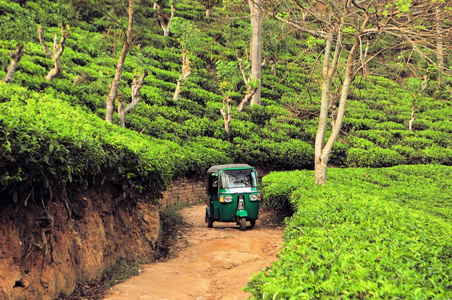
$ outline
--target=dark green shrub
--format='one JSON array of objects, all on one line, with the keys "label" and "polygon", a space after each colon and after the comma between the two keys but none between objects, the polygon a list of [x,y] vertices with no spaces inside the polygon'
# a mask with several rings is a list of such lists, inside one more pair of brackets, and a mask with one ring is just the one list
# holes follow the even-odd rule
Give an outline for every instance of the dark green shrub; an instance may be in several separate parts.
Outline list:
[{"label": "dark green shrub", "polygon": [[422,151],[418,150],[416,150],[408,146],[398,145],[394,145],[391,149],[398,152],[400,154],[406,158],[407,163],[412,164],[421,164],[426,163],[426,160]]},{"label": "dark green shrub", "polygon": [[431,129],[438,131],[440,131],[448,133],[452,133],[452,121],[450,120],[443,120],[445,121],[433,123],[430,128]]},{"label": "dark green shrub", "polygon": [[347,143],[348,143],[350,148],[357,148],[361,149],[368,150],[372,149],[376,147],[374,143],[373,142],[363,138],[352,136],[348,136],[346,139]]},{"label": "dark green shrub", "polygon": [[349,147],[348,145],[340,141],[336,141],[332,149],[328,163],[334,166],[340,167],[344,167],[347,166],[347,158]]},{"label": "dark green shrub", "polygon": [[407,137],[402,140],[402,145],[410,147],[416,150],[423,149],[424,149],[433,145],[434,142],[435,141],[424,138],[418,137]]},{"label": "dark green shrub", "polygon": [[248,120],[258,125],[263,127],[266,123],[275,118],[287,114],[287,111],[283,108],[279,106],[265,106],[254,105],[250,106],[247,106],[245,110],[246,113],[250,115]]},{"label": "dark green shrub", "polygon": [[302,180],[309,180],[299,171],[292,171],[289,176],[285,176],[285,173],[281,172],[272,172],[268,175],[264,176],[262,180],[263,187],[262,191],[263,197],[263,206],[274,209],[276,212],[291,216],[297,210],[297,205],[290,201],[292,192],[303,185]]},{"label": "dark green shrub", "polygon": [[383,167],[388,167],[397,165],[405,163],[406,159],[402,155],[397,152],[393,150],[380,148],[378,147],[374,147],[368,150],[357,148],[350,148],[348,152],[347,161],[348,165],[354,167],[372,167],[376,168]]},{"label": "dark green shrub", "polygon": [[401,124],[393,122],[384,122],[380,123],[377,123],[374,127],[375,129],[391,131],[389,130],[405,130],[409,127],[402,124]]},{"label": "dark green shrub", "polygon": [[377,146],[383,148],[387,148],[393,144],[394,142],[393,136],[391,132],[380,130],[359,130],[353,132],[353,136],[354,136],[365,139],[371,142]]},{"label": "dark green shrub", "polygon": [[449,148],[442,148],[437,146],[433,146],[427,148],[423,150],[423,153],[426,159],[425,163],[438,164],[446,165],[451,166],[452,164],[452,150],[449,146]]},{"label": "dark green shrub", "polygon": [[347,132],[348,132],[352,130],[367,130],[375,127],[377,123],[375,120],[371,119],[359,119],[345,118],[343,122],[343,130]]},{"label": "dark green shrub", "polygon": [[450,136],[450,134],[444,132],[432,130],[423,130],[425,131],[416,132],[416,136],[430,140],[432,140],[439,146],[445,148],[452,146],[452,140]]}]

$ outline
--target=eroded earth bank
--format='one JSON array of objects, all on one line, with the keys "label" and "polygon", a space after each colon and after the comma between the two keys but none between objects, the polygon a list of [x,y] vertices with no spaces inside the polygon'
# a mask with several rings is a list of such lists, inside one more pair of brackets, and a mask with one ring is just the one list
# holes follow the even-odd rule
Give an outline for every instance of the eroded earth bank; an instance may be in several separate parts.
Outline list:
[{"label": "eroded earth bank", "polygon": [[277,259],[277,255],[282,243],[282,228],[271,224],[267,220],[264,213],[254,228],[248,227],[246,231],[240,231],[238,226],[233,223],[225,223],[215,222],[213,228],[208,228],[204,222],[204,214],[205,206],[198,205],[182,209],[182,215],[186,225],[182,236],[174,247],[177,256],[165,262],[142,265],[141,274],[111,288],[107,293],[105,300],[134,299],[195,299],[199,300],[222,299],[247,299],[251,294],[241,291],[253,274],[261,269],[264,269]]}]

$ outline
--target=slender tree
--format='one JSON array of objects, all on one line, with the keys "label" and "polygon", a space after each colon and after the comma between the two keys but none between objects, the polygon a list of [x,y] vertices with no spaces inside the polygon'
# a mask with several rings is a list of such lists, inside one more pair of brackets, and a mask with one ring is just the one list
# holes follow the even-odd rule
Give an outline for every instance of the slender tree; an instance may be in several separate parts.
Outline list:
[{"label": "slender tree", "polygon": [[251,63],[251,78],[257,82],[257,86],[251,98],[250,104],[253,105],[257,104],[259,106],[261,97],[262,59],[262,35],[263,13],[263,1],[259,0],[248,0],[250,11],[250,17],[251,21],[252,33],[250,45]]},{"label": "slender tree", "polygon": [[437,3],[435,9],[435,21],[437,36],[436,35],[437,61],[437,65],[440,72],[443,68],[444,62],[444,38],[442,33],[444,29],[442,27],[442,22],[443,24],[442,18],[444,14],[444,12],[439,3]]},{"label": "slender tree", "polygon": [[[249,15],[251,26],[250,51],[246,61],[237,56],[239,63],[240,72],[247,87],[247,91],[244,97],[238,107],[239,111],[243,110],[245,105],[250,101],[250,105],[259,105],[260,103],[261,93],[262,63],[262,32],[264,12],[264,8],[265,0],[248,0]],[[240,0],[224,0],[223,2],[225,10],[236,11],[243,8],[244,2]],[[248,76],[245,72],[245,65],[248,65],[248,59],[250,64],[251,69]]]},{"label": "slender tree", "polygon": [[44,37],[44,30],[42,26],[38,26],[39,39],[42,46],[46,54],[51,57],[54,62],[54,68],[50,71],[46,77],[46,81],[51,81],[55,77],[59,75],[62,71],[62,66],[60,58],[64,51],[65,47],[65,43],[69,33],[65,30],[63,25],[61,25],[61,39],[58,45],[58,36],[56,33],[54,37],[53,48],[53,53],[47,46]]},{"label": "slender tree", "polygon": [[11,82],[23,57],[26,52],[26,46],[28,42],[38,42],[36,31],[36,18],[30,18],[30,15],[24,12],[27,8],[23,7],[26,1],[22,3],[18,2],[21,6],[17,11],[12,12],[7,9],[2,11],[0,14],[0,22],[2,25],[0,32],[0,39],[10,41],[15,47],[15,49],[10,49],[9,56],[12,58],[6,70],[6,76],[1,80],[6,83]]},{"label": "slender tree", "polygon": [[231,100],[229,96],[229,94],[223,96],[223,107],[224,108],[220,109],[220,112],[223,117],[224,121],[224,125],[225,131],[229,139],[229,124],[231,123],[232,119],[232,107]]},{"label": "slender tree", "polygon": [[[374,1],[334,0],[326,2],[318,1],[310,1],[288,0],[289,1],[268,2],[268,13],[275,18],[291,26],[295,29],[312,35],[324,41],[324,47],[322,72],[323,76],[319,122],[315,143],[315,184],[325,184],[328,161],[333,146],[340,133],[345,113],[345,107],[352,82],[359,71],[363,70],[368,62],[396,43],[417,50],[421,49],[426,50],[438,33],[435,27],[435,11],[438,3],[430,0],[411,1],[407,0]],[[378,49],[372,49],[372,41],[382,36],[390,36],[392,43]],[[326,139],[329,119],[331,125],[330,136]],[[336,102],[335,88],[336,84],[339,92]],[[422,57],[428,59],[424,52],[418,51]],[[366,52],[366,57],[360,54]],[[385,42],[379,38],[380,43]],[[440,6],[445,6],[444,1]],[[428,26],[424,24],[433,24]]]},{"label": "slender tree", "polygon": [[243,59],[239,57],[238,52],[237,54],[237,59],[239,62],[239,68],[241,72],[243,80],[247,87],[247,91],[242,100],[237,107],[237,108],[239,112],[243,111],[243,110],[245,106],[253,97],[256,93],[258,89],[260,90],[258,79],[250,74],[249,78],[245,72]]},{"label": "slender tree", "polygon": [[149,73],[145,70],[141,76],[135,74],[132,84],[131,88],[132,92],[131,97],[131,101],[128,105],[124,107],[124,102],[122,97],[118,97],[118,114],[120,119],[120,123],[121,127],[125,127],[125,118],[126,114],[133,110],[140,101],[139,92],[142,87],[145,79]]},{"label": "slender tree", "polygon": [[3,82],[7,83],[11,82],[12,79],[23,56],[24,52],[24,47],[23,43],[18,43],[18,44],[15,51],[10,51],[9,55],[12,59],[7,69],[7,73],[4,79],[3,78]]},{"label": "slender tree", "polygon": [[170,31],[171,27],[171,23],[174,17],[175,13],[175,7],[173,3],[171,3],[171,13],[169,17],[166,15],[163,9],[163,4],[156,2],[154,2],[154,6],[152,7],[156,10],[156,14],[157,20],[163,31],[165,37],[169,36]]},{"label": "slender tree", "polygon": [[210,16],[211,10],[213,7],[214,6],[219,3],[219,0],[202,0],[200,1],[203,6],[204,6],[205,10],[205,14],[206,18],[209,18]]},{"label": "slender tree", "polygon": [[129,51],[129,49],[133,43],[133,36],[134,16],[136,0],[129,0],[128,9],[128,24],[127,28],[124,32],[123,47],[119,58],[117,64],[115,74],[113,81],[110,86],[110,90],[107,98],[106,105],[106,121],[112,124],[113,120],[114,104],[116,98],[118,94],[119,85],[122,77],[122,72],[124,67],[124,63]]},{"label": "slender tree", "polygon": [[179,78],[177,82],[175,91],[173,95],[173,99],[174,101],[178,101],[181,90],[181,87],[185,80],[190,76],[191,72],[190,62],[188,57],[188,53],[185,49],[182,54],[182,73]]}]

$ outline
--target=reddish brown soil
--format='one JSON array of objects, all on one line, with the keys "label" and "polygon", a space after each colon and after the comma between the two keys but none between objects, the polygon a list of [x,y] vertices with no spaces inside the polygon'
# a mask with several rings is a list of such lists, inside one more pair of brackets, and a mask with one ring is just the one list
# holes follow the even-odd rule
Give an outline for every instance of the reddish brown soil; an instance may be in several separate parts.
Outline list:
[{"label": "reddish brown soil", "polygon": [[137,257],[144,257],[153,251],[154,244],[158,237],[159,215],[157,206],[143,202],[133,204],[114,188],[105,186],[78,194],[72,201],[74,208],[70,218],[62,200],[56,199],[47,203],[44,210],[42,205],[31,203],[26,207],[7,207],[0,210],[0,299],[33,299],[48,300],[72,294],[78,282],[84,285],[98,280],[102,271],[114,265],[119,258],[128,263],[135,261]]},{"label": "reddish brown soil", "polygon": [[248,227],[246,231],[240,231],[238,226],[233,223],[225,223],[215,222],[213,228],[208,228],[204,220],[205,206],[200,205],[182,209],[182,215],[187,225],[182,236],[173,250],[177,252],[177,256],[165,262],[143,265],[141,274],[111,288],[107,293],[105,300],[134,299],[195,299],[199,300],[222,299],[246,299],[252,295],[242,290],[254,273],[269,266],[274,261],[282,243],[282,228],[269,224],[265,215],[261,215],[261,221],[257,221],[254,228]]}]

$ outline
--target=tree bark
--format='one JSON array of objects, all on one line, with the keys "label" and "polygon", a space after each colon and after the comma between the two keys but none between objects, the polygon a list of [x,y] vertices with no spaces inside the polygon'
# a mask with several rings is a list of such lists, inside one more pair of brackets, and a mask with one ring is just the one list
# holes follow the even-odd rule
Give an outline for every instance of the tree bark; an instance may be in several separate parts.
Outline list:
[{"label": "tree bark", "polygon": [[437,66],[439,71],[441,72],[443,68],[444,62],[444,42],[443,35],[442,30],[443,32],[442,25],[442,13],[439,4],[437,4],[436,7],[435,16],[436,20],[436,30],[437,36],[436,34],[437,54]]},{"label": "tree bark", "polygon": [[252,85],[249,84],[245,71],[243,67],[243,60],[238,56],[238,52],[237,54],[237,58],[239,62],[239,68],[242,74],[243,80],[244,82],[247,86],[247,93],[244,97],[240,103],[237,107],[237,108],[239,112],[243,111],[245,104],[252,99],[253,95],[256,93],[256,89],[253,88]]},{"label": "tree bark", "polygon": [[161,6],[155,2],[153,8],[157,10],[157,18],[160,25],[163,31],[165,37],[169,37],[171,22],[174,16],[175,11],[175,7],[173,3],[171,6],[171,15],[169,19],[165,18],[165,14]]},{"label": "tree bark", "polygon": [[59,75],[62,71],[62,67],[61,63],[60,58],[64,51],[65,47],[65,42],[69,32],[64,32],[64,27],[65,26],[61,25],[61,34],[62,36],[60,40],[60,45],[58,45],[58,37],[55,33],[53,48],[54,52],[51,51],[47,46],[44,39],[44,32],[42,26],[38,27],[39,39],[42,46],[46,54],[51,57],[54,62],[54,68],[50,71],[46,77],[46,81],[51,81],[55,77]]},{"label": "tree bark", "polygon": [[409,122],[409,129],[408,129],[410,132],[413,131],[413,123],[415,119],[415,106],[413,105],[411,112],[411,118]]},{"label": "tree bark", "polygon": [[[330,62],[330,56],[332,48],[334,35],[333,31],[330,31],[325,39],[326,42],[322,73],[323,77],[322,92],[321,105],[319,117],[319,124],[316,136],[315,145],[315,185],[325,184],[326,180],[327,160],[323,159],[323,152],[325,135],[328,123],[328,107],[330,103],[331,87],[331,82],[337,65],[337,61]],[[340,45],[336,48],[334,57],[337,58],[340,53]],[[337,41],[340,40],[338,35]]]},{"label": "tree bark", "polygon": [[3,78],[3,82],[8,83],[10,83],[12,79],[23,56],[24,52],[24,45],[22,44],[18,44],[14,53],[11,51],[9,55],[12,59],[11,63],[10,64],[7,69],[7,73],[4,79]]},{"label": "tree bark", "polygon": [[120,123],[121,127],[125,127],[125,115],[135,108],[138,103],[139,103],[141,99],[139,97],[139,92],[143,85],[145,79],[149,72],[145,71],[141,77],[135,74],[132,84],[131,88],[132,92],[131,97],[131,103],[129,103],[124,109],[124,105],[123,100],[118,98],[118,112],[120,120]]},{"label": "tree bark", "polygon": [[255,106],[255,104],[260,105],[261,93],[261,87],[262,53],[262,27],[263,17],[262,4],[263,6],[262,0],[248,0],[249,5],[250,9],[251,19],[252,34],[250,46],[251,62],[251,79],[257,79],[258,85],[251,99],[250,104]]},{"label": "tree bark", "polygon": [[[229,98],[229,95],[223,97],[223,107],[220,111],[223,117],[224,121],[224,127],[227,134],[229,134],[229,125],[232,119],[232,106],[230,96]],[[226,110],[226,106],[227,108],[227,113]]]},{"label": "tree bark", "polygon": [[126,34],[124,38],[124,42],[122,50],[116,68],[115,76],[111,85],[110,86],[110,91],[107,98],[106,107],[106,122],[113,123],[114,102],[117,96],[120,82],[122,77],[122,72],[124,67],[124,63],[127,56],[130,45],[132,41],[133,28],[134,24],[134,9],[136,0],[129,0],[128,17],[129,21],[128,28]]},{"label": "tree bark", "polygon": [[248,88],[248,92],[246,93],[244,97],[240,103],[237,107],[238,111],[241,112],[242,112],[246,103],[251,100],[254,94],[255,96],[256,90],[257,89],[251,88],[253,87],[249,85]]},{"label": "tree bark", "polygon": [[184,51],[182,57],[183,57],[182,62],[182,70],[183,74],[181,75],[180,76],[178,81],[176,87],[175,91],[173,95],[173,99],[174,101],[178,101],[181,90],[181,87],[184,81],[190,76],[191,72],[190,61],[189,62],[187,51]]},{"label": "tree bark", "polygon": [[[334,144],[340,132],[342,125],[345,112],[346,101],[349,93],[350,87],[354,77],[353,70],[353,65],[356,59],[357,54],[360,42],[359,40],[360,32],[356,33],[353,45],[349,52],[345,69],[345,74],[341,89],[339,105],[336,118],[332,121],[333,126],[331,134],[325,146],[324,141],[328,118],[328,106],[330,105],[331,91],[331,79],[336,71],[341,50],[342,38],[340,26],[337,31],[337,35],[335,52],[331,64],[329,64],[329,59],[334,35],[331,31],[326,38],[326,44],[323,71],[324,80],[322,90],[322,95],[321,110],[319,120],[319,126],[316,138],[315,149],[315,185],[326,185],[326,175],[328,159]],[[361,27],[362,31],[366,27],[369,20],[367,16]]]}]

